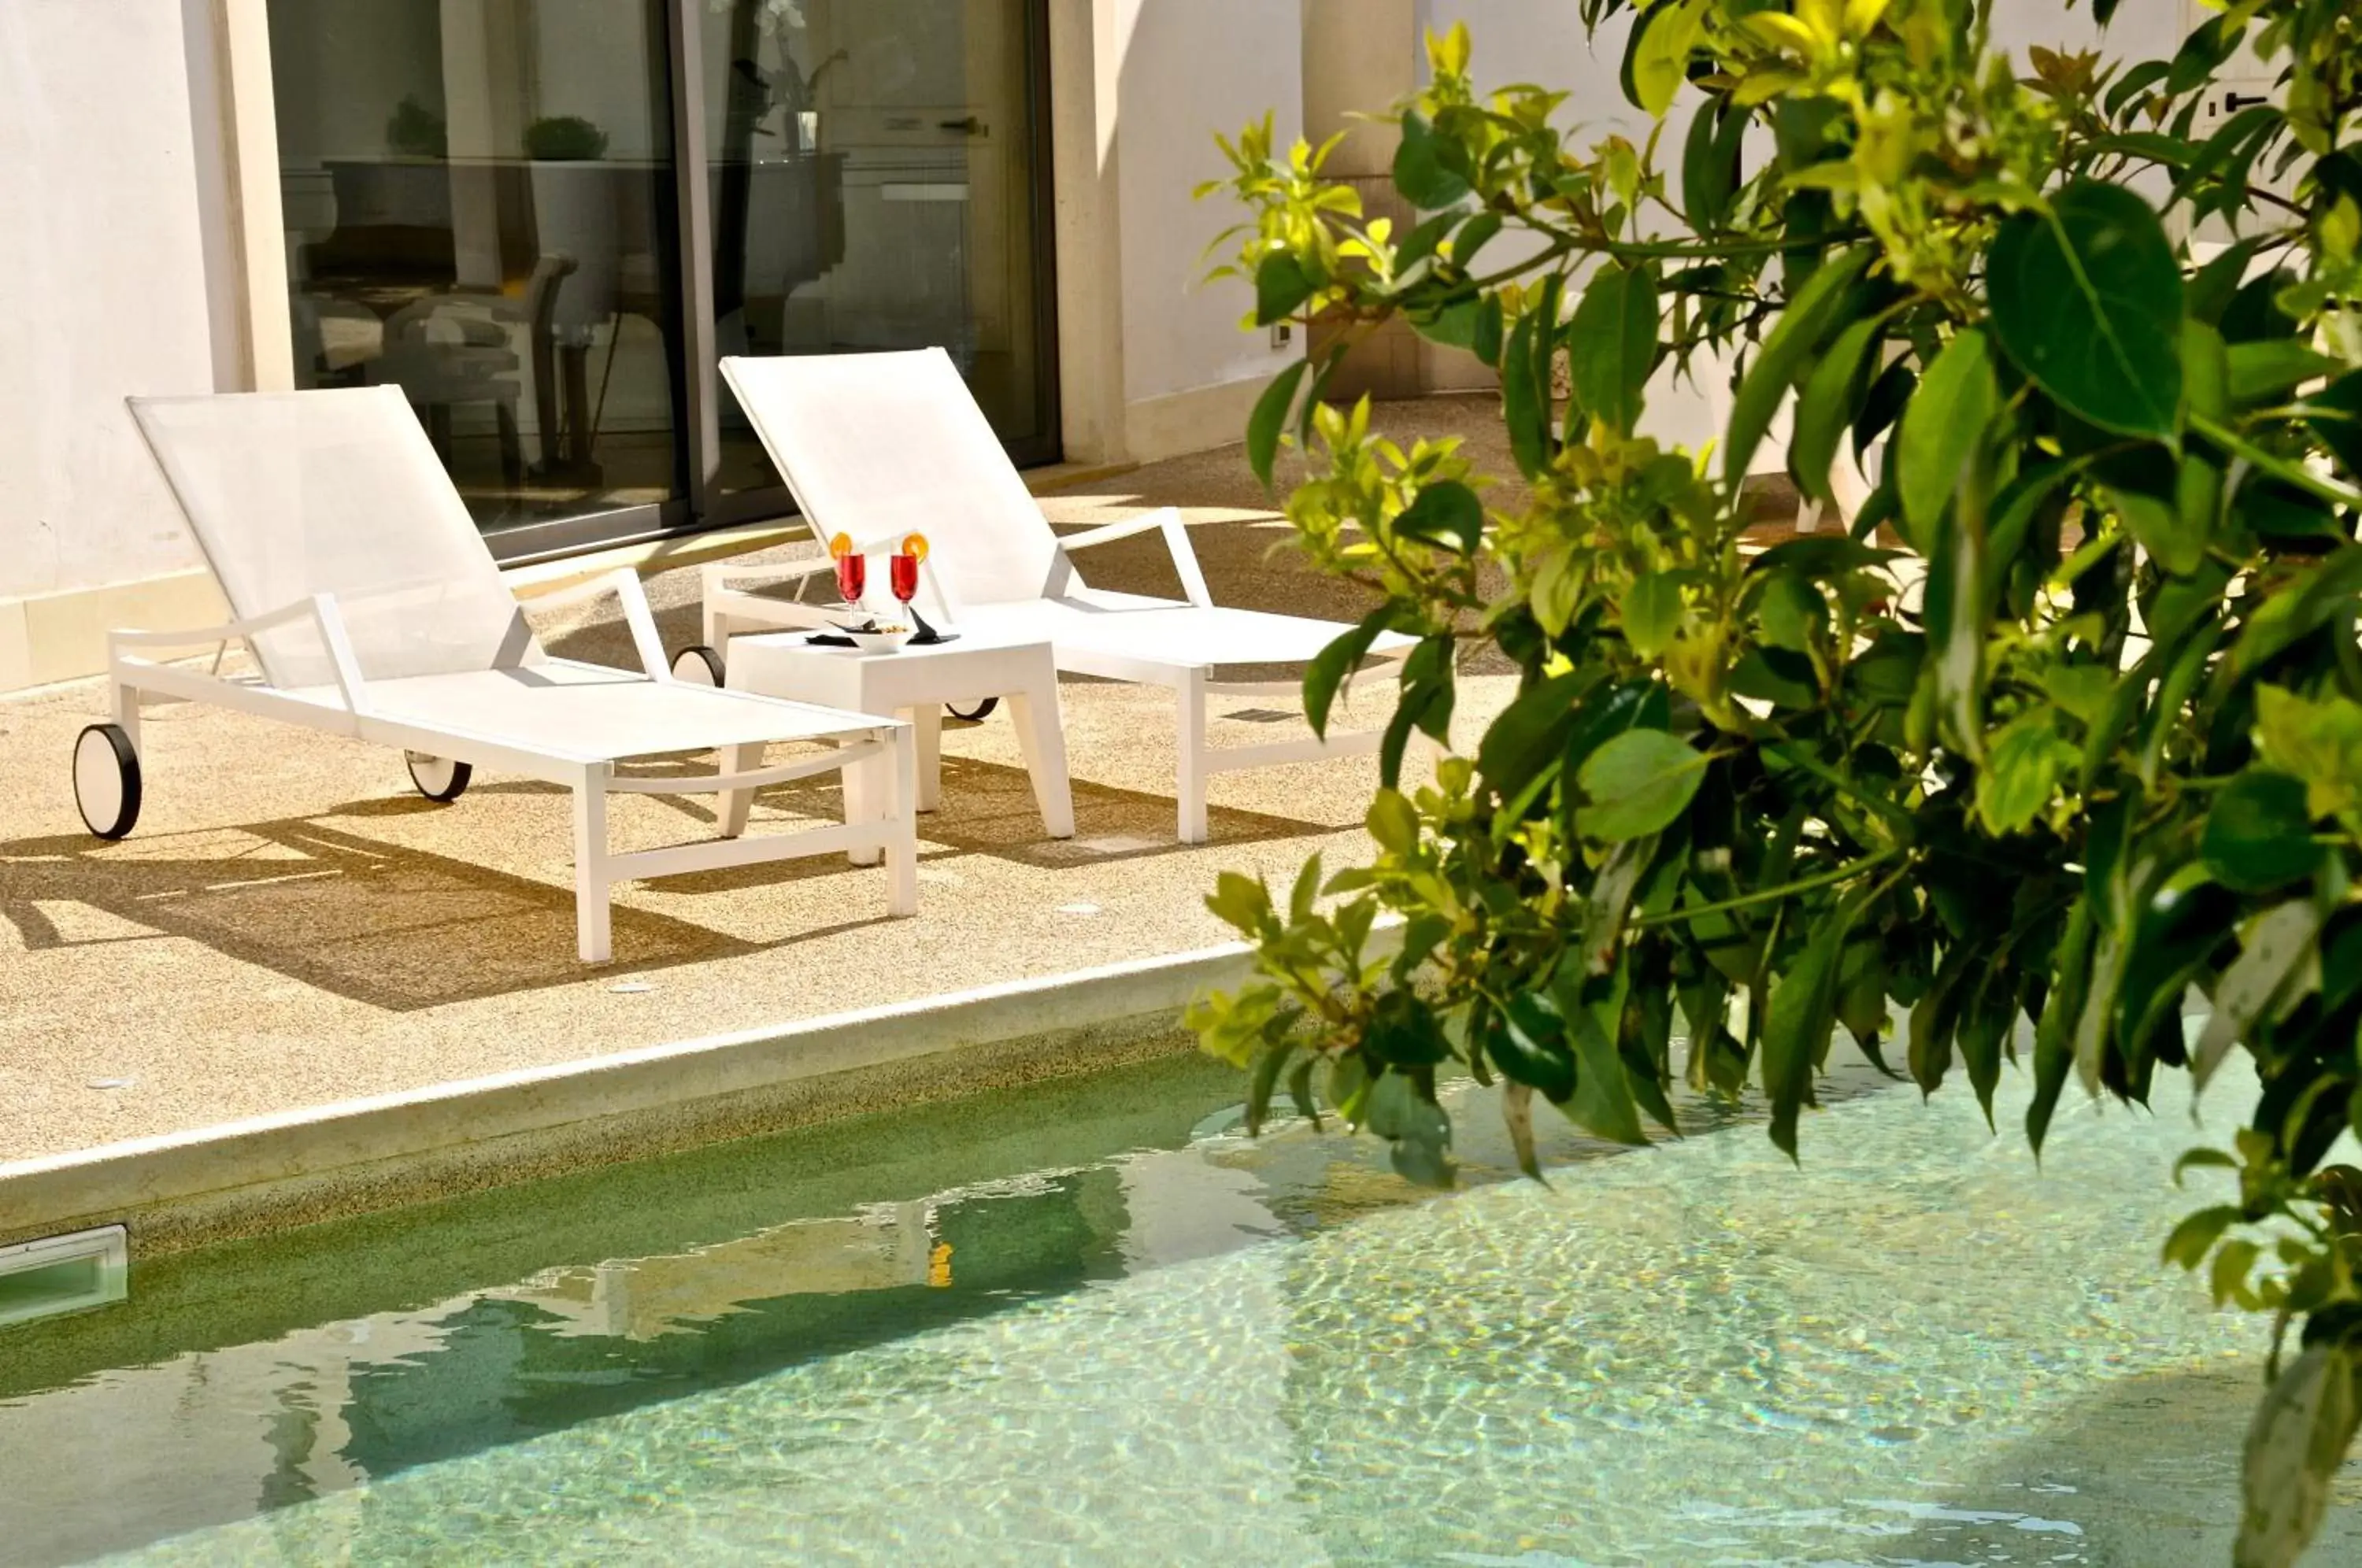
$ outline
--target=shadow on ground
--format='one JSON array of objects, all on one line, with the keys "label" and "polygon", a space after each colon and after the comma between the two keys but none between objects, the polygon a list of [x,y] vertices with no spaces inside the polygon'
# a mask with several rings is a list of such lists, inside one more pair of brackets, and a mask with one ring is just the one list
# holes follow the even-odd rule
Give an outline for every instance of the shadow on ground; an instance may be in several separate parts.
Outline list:
[{"label": "shadow on ground", "polygon": [[[398,1012],[578,982],[590,972],[575,958],[575,909],[571,889],[342,829],[335,818],[360,821],[467,809],[467,798],[443,808],[411,796],[352,801],[325,817],[283,819],[102,843],[76,834],[0,843],[6,882],[0,917],[17,928],[28,952],[170,935],[198,942],[233,958],[370,1006]],[[982,855],[1051,871],[1176,853],[1172,799],[1076,780],[1076,837],[1047,841],[1022,768],[947,756],[944,771],[944,810],[921,818],[922,863]],[[751,942],[692,921],[618,902],[613,909],[614,969],[646,971],[778,948],[883,922],[883,915],[822,920],[779,941]],[[844,859],[825,856],[658,879],[650,885],[675,896],[754,895],[847,872]],[[807,780],[758,794],[756,829],[842,818],[837,787]],[[1215,845],[1279,840],[1331,831],[1327,825],[1216,806],[1209,817]],[[707,801],[657,797],[681,816],[683,841],[709,835],[714,815]],[[119,922],[69,931],[50,911],[62,904],[99,911]],[[503,779],[469,793],[564,797],[555,785]],[[554,853],[566,842],[562,818],[553,818],[548,835]]]}]

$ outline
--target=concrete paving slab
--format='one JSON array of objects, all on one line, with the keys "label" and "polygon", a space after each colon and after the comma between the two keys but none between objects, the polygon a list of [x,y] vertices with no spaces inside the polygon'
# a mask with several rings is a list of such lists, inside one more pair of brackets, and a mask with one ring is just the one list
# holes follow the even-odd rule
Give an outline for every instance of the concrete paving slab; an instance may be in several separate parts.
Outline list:
[{"label": "concrete paving slab", "polygon": [[[117,845],[92,840],[75,815],[65,764],[73,737],[103,707],[91,681],[0,702],[0,1163],[14,1162],[876,1006],[1209,947],[1230,935],[1200,902],[1221,868],[1286,877],[1313,851],[1344,866],[1368,853],[1359,821],[1376,778],[1372,758],[1351,758],[1218,778],[1212,788],[1211,844],[1175,845],[1170,694],[1073,679],[1063,690],[1079,831],[1071,842],[1043,840],[1006,717],[945,729],[944,810],[922,820],[921,915],[889,920],[883,872],[822,859],[628,885],[616,897],[614,965],[587,969],[573,957],[568,797],[540,783],[487,775],[447,808],[417,798],[394,754],[208,708],[151,709],[145,735],[147,804],[138,833]],[[1054,523],[1079,528],[1168,503],[1183,506],[1218,602],[1352,620],[1364,612],[1358,593],[1270,552],[1287,529],[1234,448],[1092,479],[1043,499]],[[709,831],[709,801],[624,796],[613,808],[618,848],[653,847]],[[1094,584],[1151,593],[1175,586],[1152,535],[1092,552],[1084,569]],[[628,641],[602,610],[577,610],[542,628],[562,654],[625,664]],[[1484,425],[1491,411],[1455,398],[1393,407],[1387,426],[1408,435]],[[805,782],[764,792],[757,828],[833,817],[834,788]],[[697,574],[679,569],[650,582],[668,646],[695,640]],[[1477,666],[1469,672],[1460,722],[1477,726],[1508,697],[1509,676]],[[1269,740],[1276,730],[1243,698],[1218,728],[1218,745]],[[1383,719],[1385,693],[1373,688],[1349,712],[1362,724]]]}]

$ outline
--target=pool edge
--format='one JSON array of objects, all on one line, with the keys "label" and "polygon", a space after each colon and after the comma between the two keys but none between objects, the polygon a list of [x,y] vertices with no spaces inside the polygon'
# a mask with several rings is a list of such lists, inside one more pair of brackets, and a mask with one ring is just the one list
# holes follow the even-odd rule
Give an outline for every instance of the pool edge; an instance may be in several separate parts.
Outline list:
[{"label": "pool edge", "polygon": [[1177,1018],[1193,994],[1244,977],[1248,949],[1234,944],[441,1084],[0,1165],[0,1244],[104,1222],[127,1223],[136,1256],[176,1252],[258,1232],[403,1205],[827,1121],[1100,1068],[1187,1048]]}]

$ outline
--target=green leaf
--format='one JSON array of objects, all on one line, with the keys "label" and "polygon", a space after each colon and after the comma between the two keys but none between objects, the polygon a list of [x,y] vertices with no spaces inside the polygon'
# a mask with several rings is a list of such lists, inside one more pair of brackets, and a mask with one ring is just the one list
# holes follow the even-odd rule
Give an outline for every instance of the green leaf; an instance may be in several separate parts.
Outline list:
[{"label": "green leaf", "polygon": [[[1946,738],[1972,760],[1981,761],[1984,734],[1981,719],[1987,629],[1985,562],[1981,501],[1971,491],[1964,490],[1959,514],[1943,518],[1928,567],[1924,613],[1935,653],[1932,668],[1937,718]],[[1972,487],[1982,481],[1972,472],[1966,482]]]},{"label": "green leaf", "polygon": [[2312,840],[2305,781],[2284,772],[2251,767],[2215,794],[2205,823],[2200,851],[2209,869],[2226,886],[2245,892],[2265,892],[2312,874],[2323,858],[2324,848]]},{"label": "green leaf", "polygon": [[1937,1092],[1951,1065],[1959,1017],[1965,1009],[1970,989],[1992,957],[1990,949],[1962,942],[1948,945],[1929,988],[1910,1012],[1906,1060],[1913,1080],[1926,1096]]},{"label": "green leaf", "polygon": [[1392,166],[1393,182],[1403,198],[1423,211],[1437,211],[1451,207],[1470,194],[1465,151],[1458,142],[1438,135],[1424,118],[1413,112],[1402,116],[1400,139]]},{"label": "green leaf", "polygon": [[1433,1098],[1431,1088],[1411,1075],[1387,1070],[1374,1082],[1369,1092],[1367,1124],[1373,1132],[1390,1141],[1389,1158],[1396,1173],[1418,1185],[1439,1188],[1451,1186],[1452,1169],[1447,1154],[1451,1141],[1450,1121]]},{"label": "green leaf", "polygon": [[1792,571],[1815,579],[1832,580],[1844,574],[1877,567],[1898,558],[1899,552],[1871,547],[1859,540],[1832,534],[1792,538],[1763,551],[1747,567],[1750,575]]},{"label": "green leaf", "polygon": [[[2169,61],[2152,60],[2132,66],[2109,87],[2103,99],[2103,109],[2111,120],[2118,117],[2135,96],[2162,82],[2169,71]],[[2110,17],[2099,13],[2095,6],[2095,17],[2104,26]],[[2107,8],[2112,15],[2114,6],[2111,3]]]},{"label": "green leaf", "polygon": [[1686,77],[1687,61],[1698,37],[1705,6],[1705,0],[1660,0],[1634,24],[1622,75],[1628,99],[1653,118],[1663,116]]},{"label": "green leaf", "polygon": [[1531,992],[1514,994],[1485,1037],[1488,1058],[1507,1080],[1537,1090],[1554,1102],[1564,1102],[1575,1090],[1575,1061],[1565,1039],[1565,1025],[1551,1008]]},{"label": "green leaf", "polygon": [[2003,966],[1986,969],[1959,1024],[1957,1041],[1976,1097],[1991,1131],[1994,1128],[1993,1099],[2000,1077],[2003,1046],[2016,1020],[2016,975]]},{"label": "green leaf", "polygon": [[1779,570],[1763,579],[1756,605],[1760,640],[1770,646],[1802,654],[1809,653],[1824,632],[1828,620],[1828,604],[1819,590],[1799,571]]},{"label": "green leaf", "polygon": [[1445,480],[1430,483],[1421,490],[1413,502],[1395,518],[1393,525],[1399,534],[1463,554],[1472,553],[1481,539],[1485,520],[1483,503],[1472,488],[1458,480]]},{"label": "green leaf", "polygon": [[1491,306],[1492,328],[1498,337],[1498,296],[1486,296],[1485,300],[1464,295],[1431,307],[1406,307],[1405,317],[1420,337],[1445,346],[1479,352],[1486,327],[1487,305]]},{"label": "green leaf", "polygon": [[2243,949],[2217,982],[2212,997],[2213,1010],[2191,1058],[2193,1078],[2202,1089],[2231,1048],[2247,1036],[2295,979],[2314,950],[2322,922],[2320,911],[2309,897],[2290,899],[2255,918],[2243,934]]},{"label": "green leaf", "polygon": [[2036,1024],[2034,1058],[2035,1092],[2026,1111],[2025,1125],[2029,1142],[2038,1156],[2059,1097],[2074,1065],[2073,1030],[2085,1004],[2095,926],[2090,895],[2075,902],[2055,959],[2055,979],[2047,995]]},{"label": "green leaf", "polygon": [[1451,254],[1452,262],[1464,272],[1480,251],[1505,226],[1502,214],[1487,210],[1479,212],[1469,217],[1453,232],[1451,241]]},{"label": "green leaf", "polygon": [[2169,440],[2175,436],[2182,381],[2179,352],[2183,291],[2180,270],[2156,211],[2133,190],[2095,181],[2080,179],[2053,198],[2050,213],[2023,212],[2004,220],[1988,253],[1988,285],[1993,330],[2009,357],[2058,404],[2089,423],[2115,433]]},{"label": "green leaf", "polygon": [[1823,917],[1795,965],[1776,981],[1772,991],[1762,1033],[1762,1084],[1772,1105],[1771,1136],[1774,1144],[1794,1160],[1798,1152],[1797,1129],[1801,1107],[1814,1102],[1811,1076],[1829,1043],[1835,1024],[1840,956],[1855,914],[1851,902]]},{"label": "green leaf", "polygon": [[1818,268],[1790,296],[1776,326],[1768,336],[1734,396],[1723,456],[1726,482],[1736,488],[1745,478],[1750,463],[1783,398],[1827,327],[1846,291],[1874,258],[1872,248],[1862,245],[1846,252]]},{"label": "green leaf", "polygon": [[1229,870],[1218,875],[1216,891],[1205,900],[1209,911],[1223,921],[1251,937],[1272,917],[1273,908],[1269,891],[1261,879]]},{"label": "green leaf", "polygon": [[2242,1213],[2236,1206],[2215,1206],[2192,1213],[2178,1222],[2161,1249],[2161,1261],[2189,1271],[2197,1269],[2229,1226],[2239,1221]]},{"label": "green leaf", "polygon": [[2244,25],[2234,25],[2229,16],[2218,14],[2208,18],[2186,37],[2171,61],[2166,80],[2167,93],[2179,96],[2208,80],[2232,54],[2244,34]]},{"label": "green leaf", "polygon": [[2341,615],[2349,614],[2356,594],[2362,594],[2362,545],[2349,544],[2282,580],[2260,608],[2249,615],[2232,654],[2233,676],[2243,679],[2295,643]]},{"label": "green leaf", "polygon": [[2205,536],[2188,527],[2183,512],[2171,501],[2129,489],[2106,488],[2103,491],[2108,504],[2136,542],[2164,569],[2178,575],[2188,575],[2204,558]]},{"label": "green leaf", "polygon": [[2362,370],[2346,373],[2304,401],[2308,428],[2331,451],[2350,478],[2362,479]]},{"label": "green leaf", "polygon": [[1618,433],[1629,433],[1640,414],[1643,390],[1653,369],[1658,345],[1659,313],[1654,283],[1647,269],[1606,264],[1595,274],[1575,309],[1568,327],[1567,340],[1573,392],[1584,410]]},{"label": "green leaf", "polygon": [[1373,838],[1383,849],[1398,856],[1409,854],[1418,840],[1418,823],[1416,812],[1407,798],[1396,790],[1382,788],[1377,793],[1366,815],[1366,826]]},{"label": "green leaf", "polygon": [[2317,352],[2307,344],[2293,338],[2274,338],[2229,346],[2227,352],[2229,402],[2242,407],[2279,399],[2305,382],[2340,370],[2340,362]]},{"label": "green leaf", "polygon": [[1927,368],[1903,416],[1896,446],[1897,482],[1903,518],[1915,547],[1924,555],[1933,553],[1937,521],[1958,488],[1963,474],[1999,404],[1999,390],[1983,332],[1973,328],[1959,332]]},{"label": "green leaf", "polygon": [[2268,760],[2305,781],[2305,814],[2313,818],[2338,815],[2362,807],[2362,704],[2334,694],[2314,702],[2274,685],[2257,688],[2256,736]]},{"label": "green leaf", "polygon": [[2253,237],[2230,245],[2202,267],[2189,282],[2187,295],[2189,316],[2194,321],[2219,327],[2230,302],[2238,288],[2262,241]]},{"label": "green leaf", "polygon": [[1246,1109],[1246,1127],[1251,1137],[1259,1134],[1267,1118],[1269,1106],[1281,1071],[1298,1047],[1291,1036],[1265,1048],[1252,1069]]},{"label": "green leaf", "polygon": [[2054,666],[2042,676],[2045,693],[2058,709],[2088,724],[2095,721],[2105,706],[2118,676],[2104,666],[2092,664]]},{"label": "green leaf", "polygon": [[1311,1076],[1319,1060],[1317,1055],[1308,1055],[1297,1064],[1287,1078],[1287,1087],[1292,1105],[1298,1114],[1317,1129],[1320,1127],[1321,1121],[1311,1086]]},{"label": "green leaf", "polygon": [[1440,1021],[1429,1005],[1412,988],[1396,988],[1381,993],[1363,1031],[1363,1049],[1371,1058],[1390,1067],[1429,1068],[1442,1062],[1451,1054]]},{"label": "green leaf", "polygon": [[2031,825],[2056,796],[2060,783],[2081,761],[2081,750],[2066,740],[2056,725],[2056,711],[2047,705],[2029,711],[2005,726],[1991,744],[1976,785],[1976,811],[1987,832],[1998,836],[2022,832]]},{"label": "green leaf", "polygon": [[1326,645],[1308,666],[1304,680],[1304,699],[1308,720],[1316,735],[1325,736],[1326,725],[1337,693],[1385,628],[1395,611],[1391,603],[1372,612],[1363,620]]},{"label": "green leaf", "polygon": [[1504,347],[1504,321],[1501,299],[1498,293],[1488,293],[1484,296],[1475,316],[1468,348],[1483,363],[1496,370],[1500,367]]},{"label": "green leaf", "polygon": [[1789,469],[1800,488],[1808,496],[1827,503],[1835,501],[1827,480],[1840,439],[1850,426],[1866,387],[1873,346],[1883,338],[1884,319],[1873,315],[1849,325],[1816,366],[1798,397],[1789,450]]},{"label": "green leaf", "polygon": [[1320,856],[1316,852],[1301,867],[1291,888],[1289,899],[1289,921],[1299,925],[1311,919],[1322,880]]},{"label": "green leaf", "polygon": [[[1548,465],[1550,451],[1550,406],[1537,395],[1535,368],[1538,358],[1546,359],[1551,339],[1539,332],[1539,315],[1529,311],[1506,330],[1501,369],[1503,412],[1514,459],[1521,474],[1529,480],[1538,478]],[[1537,337],[1543,346],[1538,356]]]},{"label": "green leaf", "polygon": [[1599,1020],[1587,1008],[1578,1010],[1569,1021],[1568,1031],[1577,1055],[1578,1070],[1574,1092],[1562,1109],[1569,1120],[1588,1132],[1618,1143],[1639,1145],[1648,1142],[1623,1062]]},{"label": "green leaf", "polygon": [[1278,250],[1266,255],[1256,268],[1255,283],[1257,300],[1256,325],[1266,326],[1289,318],[1314,293],[1318,285],[1291,251]]},{"label": "green leaf", "polygon": [[1280,372],[1258,398],[1251,413],[1246,437],[1247,457],[1252,469],[1267,490],[1271,489],[1278,445],[1297,390],[1308,368],[1308,361],[1299,359]]},{"label": "green leaf", "polygon": [[2280,1370],[2259,1405],[2247,1437],[2243,1464],[2244,1508],[2234,1556],[2235,1568],[2292,1568],[2318,1529],[2336,1478],[2362,1418],[2362,1397],[2357,1397],[2357,1364],[2352,1348],[2331,1341],[2309,1346]]},{"label": "green leaf", "polygon": [[1661,831],[1681,816],[1698,790],[1710,757],[1663,730],[1630,730],[1604,743],[1584,761],[1578,779],[1588,802],[1578,814],[1577,824],[1585,836],[1611,844]]},{"label": "green leaf", "polygon": [[1488,726],[1478,746],[1478,773],[1505,802],[1520,794],[1535,778],[1562,763],[1568,736],[1574,728],[1577,701],[1600,679],[1600,673],[1595,669],[1562,674],[1541,681],[1522,692]]},{"label": "green leaf", "polygon": [[1753,116],[1718,95],[1702,102],[1686,138],[1682,170],[1683,201],[1690,226],[1700,234],[1710,234],[1724,226],[1740,182],[1742,142]]},{"label": "green leaf", "polygon": [[1680,580],[1671,572],[1655,572],[1638,578],[1625,592],[1619,609],[1624,635],[1635,653],[1647,659],[1654,659],[1673,641],[1684,609]]}]

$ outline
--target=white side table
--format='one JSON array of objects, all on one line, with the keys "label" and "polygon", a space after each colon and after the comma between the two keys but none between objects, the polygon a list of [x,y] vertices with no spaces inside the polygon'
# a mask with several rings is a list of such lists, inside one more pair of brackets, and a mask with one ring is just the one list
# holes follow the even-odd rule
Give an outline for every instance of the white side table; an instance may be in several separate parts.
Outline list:
[{"label": "white side table", "polygon": [[[725,683],[730,689],[860,712],[905,717],[915,726],[919,811],[935,810],[940,797],[940,733],[944,704],[999,696],[1007,703],[1048,836],[1071,838],[1075,825],[1053,650],[1050,642],[1009,640],[971,634],[941,645],[910,646],[886,654],[810,644],[803,631],[737,635],[728,645]],[[867,820],[890,796],[890,781],[868,763],[844,770],[847,822]]]}]

